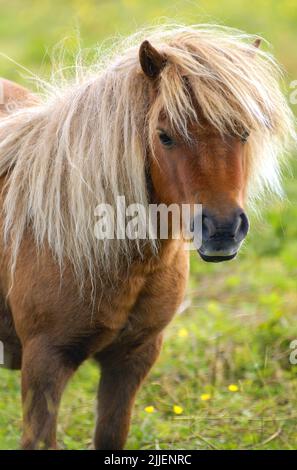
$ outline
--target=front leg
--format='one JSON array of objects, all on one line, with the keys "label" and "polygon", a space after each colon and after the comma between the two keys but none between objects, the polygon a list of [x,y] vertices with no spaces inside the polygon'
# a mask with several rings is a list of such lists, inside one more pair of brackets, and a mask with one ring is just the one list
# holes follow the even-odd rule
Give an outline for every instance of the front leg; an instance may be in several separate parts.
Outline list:
[{"label": "front leg", "polygon": [[127,437],[129,429],[131,415],[136,393],[143,380],[158,357],[161,348],[162,338],[161,333],[145,340],[143,344],[127,348],[127,345],[117,345],[103,354],[99,354],[96,358],[101,366],[101,378],[98,393],[98,411],[94,442],[95,448],[103,450],[118,450],[124,447]]},{"label": "front leg", "polygon": [[161,347],[161,333],[172,318],[183,298],[188,274],[188,254],[179,243],[170,246],[156,269],[148,276],[135,304],[130,313],[128,321],[119,338],[108,348],[97,355],[97,359],[101,365],[102,373],[98,397],[98,420],[95,435],[95,448],[100,449],[118,450],[123,448],[128,434],[131,412],[136,393],[140,385],[157,358]]},{"label": "front leg", "polygon": [[66,384],[76,367],[65,362],[60,354],[50,346],[51,342],[49,339],[43,336],[38,336],[33,338],[25,344],[24,348],[22,366],[22,390],[23,412],[24,426],[23,430],[22,445],[22,449],[36,449],[40,448],[53,449],[57,447],[56,440],[57,415],[62,393]]}]

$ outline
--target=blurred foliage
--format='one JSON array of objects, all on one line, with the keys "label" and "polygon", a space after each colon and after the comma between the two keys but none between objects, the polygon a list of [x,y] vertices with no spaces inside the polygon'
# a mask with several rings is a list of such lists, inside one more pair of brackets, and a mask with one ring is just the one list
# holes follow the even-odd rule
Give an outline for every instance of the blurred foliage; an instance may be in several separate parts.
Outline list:
[{"label": "blurred foliage", "polygon": [[[286,197],[283,201],[267,204],[260,217],[252,216],[250,236],[236,261],[215,265],[205,264],[193,253],[191,259],[191,277],[184,312],[178,315],[167,331],[162,355],[137,399],[127,448],[226,449],[250,448],[281,449],[297,449],[296,421],[297,413],[297,368],[289,363],[289,342],[297,337],[297,185],[294,176],[296,165],[292,156],[292,169],[285,177]],[[51,51],[55,44],[66,37],[65,46],[74,48],[79,30],[82,47],[90,47],[107,37],[132,32],[140,26],[155,23],[161,16],[186,22],[216,22],[262,35],[273,44],[273,51],[288,72],[287,81],[297,78],[297,15],[296,0],[205,0],[199,1],[149,0],[96,1],[56,0],[12,0],[8,2],[0,0],[0,50],[37,74],[46,75],[49,69]],[[97,366],[90,362],[81,367],[69,386],[64,397],[59,420],[59,441],[64,448],[79,449],[91,447],[94,403],[98,378]],[[19,373],[0,370],[0,449],[17,448],[20,437],[21,419]],[[4,57],[0,57],[0,75],[25,83],[25,72]]]}]

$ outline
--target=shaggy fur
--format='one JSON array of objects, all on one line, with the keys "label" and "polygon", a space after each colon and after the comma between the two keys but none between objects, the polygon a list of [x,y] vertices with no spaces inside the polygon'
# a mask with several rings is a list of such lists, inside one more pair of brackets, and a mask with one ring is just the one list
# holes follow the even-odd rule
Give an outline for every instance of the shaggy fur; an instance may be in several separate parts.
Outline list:
[{"label": "shaggy fur", "polygon": [[[99,265],[100,272],[113,273],[123,256],[129,261],[131,250],[129,240],[97,241],[94,234],[94,209],[98,203],[107,202],[114,206],[117,195],[125,195],[127,204],[138,202],[147,207],[148,202],[145,175],[146,147],[151,144],[159,113],[165,111],[177,132],[189,139],[187,122],[200,120],[193,102],[193,94],[205,118],[222,134],[250,132],[246,155],[249,172],[249,196],[254,198],[262,194],[265,188],[281,194],[280,171],[281,157],[294,134],[293,118],[279,85],[281,70],[271,55],[262,51],[254,52],[253,37],[232,29],[210,26],[170,26],[140,32],[117,44],[111,50],[101,53],[93,66],[75,65],[75,79],[45,84],[38,104],[11,112],[0,124],[0,176],[10,172],[6,187],[4,232],[6,241],[12,243],[12,271],[15,265],[20,244],[26,227],[31,225],[38,247],[48,244],[62,268],[65,256],[73,264],[78,279],[82,280],[87,272],[92,277]],[[138,56],[139,45],[143,37],[147,39],[161,52],[167,56],[167,64],[161,72],[159,94],[148,114],[148,82],[141,71]],[[143,250],[140,241],[136,241],[139,251]],[[192,91],[185,87],[185,77]]]}]

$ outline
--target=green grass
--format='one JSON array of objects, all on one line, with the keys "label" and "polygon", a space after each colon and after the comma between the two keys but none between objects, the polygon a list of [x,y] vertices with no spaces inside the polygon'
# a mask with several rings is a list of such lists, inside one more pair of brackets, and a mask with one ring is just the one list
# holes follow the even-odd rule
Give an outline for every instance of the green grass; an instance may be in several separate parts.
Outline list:
[{"label": "green grass", "polygon": [[[191,259],[191,276],[184,310],[167,329],[164,347],[160,358],[138,396],[127,448],[132,449],[243,449],[297,449],[296,419],[297,415],[297,367],[289,364],[290,342],[297,337],[297,186],[294,174],[286,178],[287,200],[269,205],[259,219],[253,218],[250,235],[239,257],[234,261],[218,265],[205,264],[193,253]],[[260,0],[226,1],[135,1],[28,1],[12,0],[8,3],[0,0],[0,50],[37,73],[47,73],[49,58],[46,51],[65,36],[75,36],[75,28],[80,28],[83,45],[87,47],[108,36],[132,31],[139,25],[152,23],[160,16],[176,17],[189,22],[214,21],[262,34],[273,42],[275,53],[289,72],[288,81],[297,77],[297,58],[295,52],[297,41],[297,11],[293,0],[280,2]],[[63,399],[58,428],[60,444],[69,449],[85,449],[91,445],[94,403],[99,375],[95,364],[89,362],[82,366],[69,385]],[[21,431],[20,378],[19,373],[0,370],[0,449],[9,449],[18,447]],[[25,81],[17,67],[0,57],[0,74],[19,81]],[[183,407],[183,413],[177,416],[173,410],[174,404]],[[229,384],[236,384],[239,391],[228,391]],[[155,410],[152,414],[145,411],[146,406],[154,406]],[[210,394],[210,400],[202,401],[201,394]]]}]

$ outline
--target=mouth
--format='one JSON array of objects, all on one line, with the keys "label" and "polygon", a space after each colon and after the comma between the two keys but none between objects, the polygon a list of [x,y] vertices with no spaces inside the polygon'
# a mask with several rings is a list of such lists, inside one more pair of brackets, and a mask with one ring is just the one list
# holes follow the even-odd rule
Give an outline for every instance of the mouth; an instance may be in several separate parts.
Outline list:
[{"label": "mouth", "polygon": [[237,252],[227,255],[207,255],[198,250],[198,252],[200,256],[204,261],[209,262],[217,263],[220,262],[227,261],[231,260],[236,257],[237,253]]}]

